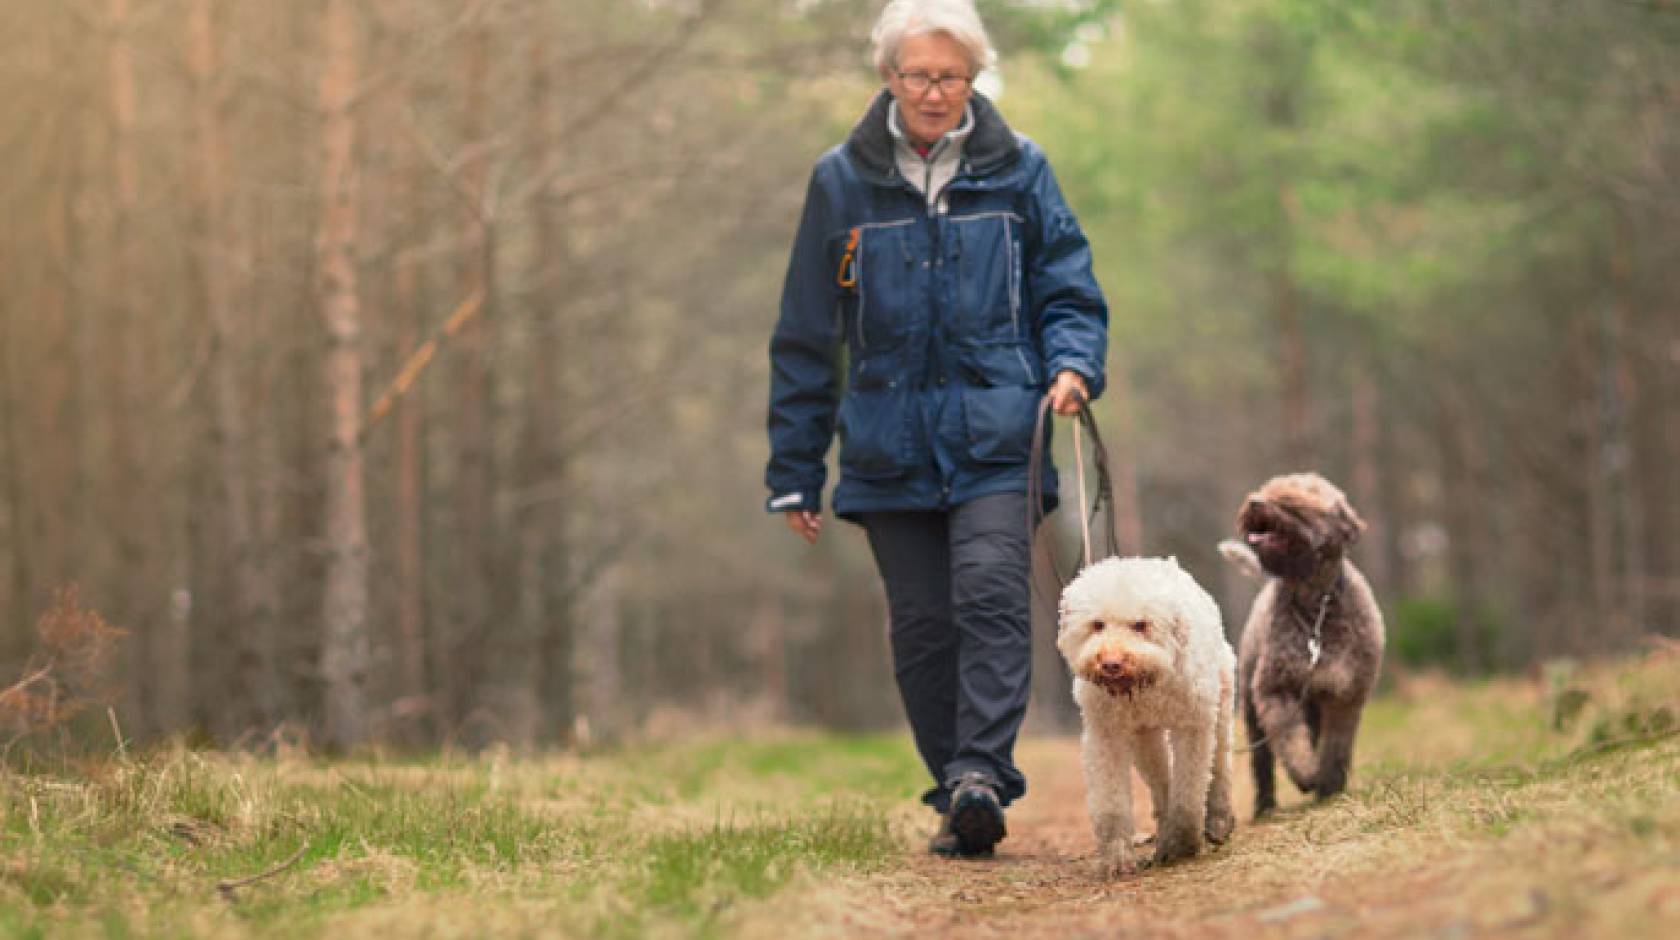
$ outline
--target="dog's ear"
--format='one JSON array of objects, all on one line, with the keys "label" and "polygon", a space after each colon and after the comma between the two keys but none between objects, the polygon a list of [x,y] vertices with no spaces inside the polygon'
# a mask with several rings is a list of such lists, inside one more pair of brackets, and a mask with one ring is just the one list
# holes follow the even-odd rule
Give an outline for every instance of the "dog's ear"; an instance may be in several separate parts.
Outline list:
[{"label": "dog's ear", "polygon": [[1344,547],[1350,547],[1356,543],[1367,526],[1344,497],[1336,501],[1332,516],[1340,541]]},{"label": "dog's ear", "polygon": [[1260,511],[1263,501],[1251,493],[1245,500],[1236,517],[1236,525],[1239,532],[1246,532],[1254,515]]}]

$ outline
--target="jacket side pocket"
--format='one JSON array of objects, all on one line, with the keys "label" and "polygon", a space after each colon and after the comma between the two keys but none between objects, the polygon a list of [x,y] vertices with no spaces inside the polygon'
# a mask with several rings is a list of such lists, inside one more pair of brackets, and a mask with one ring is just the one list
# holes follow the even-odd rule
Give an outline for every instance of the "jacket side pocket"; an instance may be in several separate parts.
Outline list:
[{"label": "jacket side pocket", "polygon": [[1040,394],[1034,387],[965,388],[962,395],[968,439],[968,455],[977,463],[1000,464],[1024,463],[1029,459]]}]

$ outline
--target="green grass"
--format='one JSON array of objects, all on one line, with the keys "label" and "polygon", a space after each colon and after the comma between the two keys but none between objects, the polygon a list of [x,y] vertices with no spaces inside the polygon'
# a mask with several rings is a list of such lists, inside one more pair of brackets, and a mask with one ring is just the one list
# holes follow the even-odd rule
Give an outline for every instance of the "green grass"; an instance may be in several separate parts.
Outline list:
[{"label": "green grass", "polygon": [[[905,737],[781,733],[750,741],[715,739],[589,754],[326,760],[196,752],[181,748],[0,772],[0,937],[400,937],[426,930],[448,935],[705,936],[757,926],[768,936],[787,933],[786,912],[885,880],[925,893],[930,910],[948,911],[952,887],[905,868],[924,773]],[[1639,662],[1554,669],[1545,680],[1456,683],[1422,674],[1403,677],[1367,710],[1353,790],[1327,805],[1286,807],[1275,824],[1247,830],[1203,867],[1155,876],[1139,885],[1175,898],[1174,919],[1240,897],[1257,910],[1298,889],[1288,878],[1323,878],[1337,870],[1381,872],[1378,888],[1457,857],[1522,859],[1452,883],[1471,908],[1485,892],[1544,890],[1564,926],[1637,930],[1645,921],[1605,919],[1595,884],[1625,884],[1630,912],[1651,904],[1650,859],[1680,859],[1680,743],[1673,716],[1680,701],[1680,658],[1654,656]],[[1034,741],[1067,773],[1078,773],[1074,744]],[[225,897],[216,884],[261,873],[270,875]],[[1092,888],[1071,888],[1068,910],[1080,910]],[[915,910],[917,897],[893,894],[894,910]]]},{"label": "green grass", "polygon": [[[918,768],[902,741],[800,735],[753,743],[719,741],[598,756],[405,762],[276,760],[175,750],[0,777],[0,936],[207,936],[231,933],[281,937],[320,935],[346,915],[430,900],[471,909],[501,903],[524,904],[537,921],[580,935],[707,932],[719,912],[777,891],[802,874],[837,870],[865,871],[899,855],[903,843],[886,822]],[[301,848],[302,857],[270,877],[222,896],[216,883],[276,869]],[[844,769],[865,766],[861,780],[846,781]]]}]

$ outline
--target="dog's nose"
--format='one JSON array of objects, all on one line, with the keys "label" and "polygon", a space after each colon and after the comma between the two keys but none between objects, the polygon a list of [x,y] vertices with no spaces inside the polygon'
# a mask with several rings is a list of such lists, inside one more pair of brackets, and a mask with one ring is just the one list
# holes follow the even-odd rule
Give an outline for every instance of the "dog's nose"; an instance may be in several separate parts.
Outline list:
[{"label": "dog's nose", "polygon": [[1124,663],[1120,660],[1102,660],[1099,665],[1100,671],[1105,675],[1116,676],[1121,675],[1124,671]]}]

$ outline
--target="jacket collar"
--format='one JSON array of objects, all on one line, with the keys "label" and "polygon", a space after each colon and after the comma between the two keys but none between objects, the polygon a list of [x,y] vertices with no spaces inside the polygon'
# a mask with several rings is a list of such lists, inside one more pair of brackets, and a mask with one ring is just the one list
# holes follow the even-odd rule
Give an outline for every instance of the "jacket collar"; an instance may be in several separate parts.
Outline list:
[{"label": "jacket collar", "polygon": [[[987,175],[1008,167],[1020,157],[1021,147],[1014,133],[991,102],[977,91],[971,98],[972,128],[965,143],[965,155],[970,171],[977,175]],[[890,92],[883,88],[848,137],[845,147],[855,162],[875,176],[885,179],[895,175],[894,138],[888,126],[889,110],[893,102]]]},{"label": "jacket collar", "polygon": [[903,130],[901,113],[897,101],[889,103],[887,119],[887,129],[895,142],[894,157],[902,164],[905,153],[913,154],[917,160],[937,161],[947,154],[960,155],[973,131],[976,123],[974,107],[967,106],[959,126],[948,132],[925,154],[920,151]]}]

